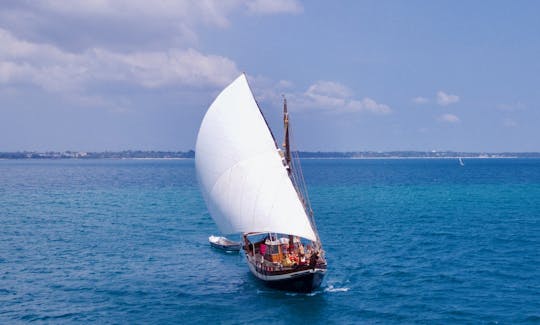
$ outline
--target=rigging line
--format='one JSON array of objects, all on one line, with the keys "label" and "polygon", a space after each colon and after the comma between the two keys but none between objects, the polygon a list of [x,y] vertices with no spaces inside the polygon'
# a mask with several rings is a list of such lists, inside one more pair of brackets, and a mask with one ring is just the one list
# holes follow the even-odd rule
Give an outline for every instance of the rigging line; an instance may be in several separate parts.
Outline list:
[{"label": "rigging line", "polygon": [[[320,243],[320,239],[318,234],[318,230],[316,224],[307,189],[307,187],[301,166],[300,165],[300,161],[299,152],[297,150],[293,151],[292,150],[293,156],[292,162],[293,166],[293,177],[297,186],[300,190],[302,198],[304,202],[304,206],[308,209],[307,214],[316,236],[317,242]],[[292,129],[290,125],[290,119],[289,121],[289,142],[292,147],[296,148],[293,134]]]},{"label": "rigging line", "polygon": [[297,151],[295,151],[294,155],[299,167],[297,173],[298,173],[298,177],[299,179],[302,183],[301,185],[304,192],[306,202],[310,211],[311,212],[312,212],[311,203],[310,204],[309,194],[307,190],[307,186],[305,182],[305,179],[303,175],[303,171],[301,167],[300,166],[300,161],[299,152]]},{"label": "rigging line", "polygon": [[[293,167],[293,172],[297,185],[301,191],[306,204],[310,211],[312,210],[306,183],[300,163],[300,159],[298,150],[292,151],[294,168]],[[289,129],[290,136],[290,140],[296,149],[294,137],[291,131]]]}]

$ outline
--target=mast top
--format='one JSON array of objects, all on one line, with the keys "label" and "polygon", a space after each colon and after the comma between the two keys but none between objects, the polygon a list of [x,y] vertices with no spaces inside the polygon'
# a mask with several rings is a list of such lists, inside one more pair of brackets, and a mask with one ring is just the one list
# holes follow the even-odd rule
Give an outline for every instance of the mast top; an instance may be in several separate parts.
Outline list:
[{"label": "mast top", "polygon": [[289,122],[287,106],[287,101],[284,95],[282,95],[284,102],[283,113],[284,111],[284,139],[283,146],[285,150],[285,161],[287,165],[289,174],[291,173],[291,159],[292,161],[290,148],[289,129]]}]

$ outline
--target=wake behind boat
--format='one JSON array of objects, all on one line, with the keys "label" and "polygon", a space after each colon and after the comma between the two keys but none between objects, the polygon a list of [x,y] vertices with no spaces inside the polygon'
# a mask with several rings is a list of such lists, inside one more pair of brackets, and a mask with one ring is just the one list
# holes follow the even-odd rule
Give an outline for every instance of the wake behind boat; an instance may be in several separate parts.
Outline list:
[{"label": "wake behind boat", "polygon": [[249,87],[246,77],[243,73],[219,94],[209,108],[202,122],[197,139],[195,159],[197,174],[208,209],[221,232],[225,234],[241,233],[243,237],[243,247],[249,268],[256,277],[271,287],[292,291],[309,292],[319,287],[326,272],[327,265],[308,197],[298,158],[291,155],[289,121],[286,100],[284,104],[284,116],[285,136],[283,150],[279,148]]}]

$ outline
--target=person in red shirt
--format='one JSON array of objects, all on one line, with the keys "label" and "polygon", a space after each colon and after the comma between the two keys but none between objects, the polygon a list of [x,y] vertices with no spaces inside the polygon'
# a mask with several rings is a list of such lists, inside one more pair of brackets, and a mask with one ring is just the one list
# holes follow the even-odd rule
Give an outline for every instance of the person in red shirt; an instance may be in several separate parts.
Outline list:
[{"label": "person in red shirt", "polygon": [[261,243],[260,246],[261,264],[264,260],[264,256],[266,252],[266,248],[267,248],[265,244],[263,243]]}]

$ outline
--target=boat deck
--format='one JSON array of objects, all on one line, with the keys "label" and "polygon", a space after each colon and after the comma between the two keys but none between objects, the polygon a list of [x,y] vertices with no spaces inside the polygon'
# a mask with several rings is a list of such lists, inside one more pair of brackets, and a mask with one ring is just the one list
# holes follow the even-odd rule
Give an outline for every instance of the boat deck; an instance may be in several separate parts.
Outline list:
[{"label": "boat deck", "polygon": [[280,262],[272,262],[262,258],[262,255],[258,254],[252,255],[246,254],[249,263],[250,263],[255,267],[257,271],[263,274],[275,275],[282,274],[288,274],[288,273],[306,270],[321,269],[326,269],[326,261],[319,261],[315,264],[310,264],[309,262],[305,262],[295,263],[291,265],[285,265]]}]

